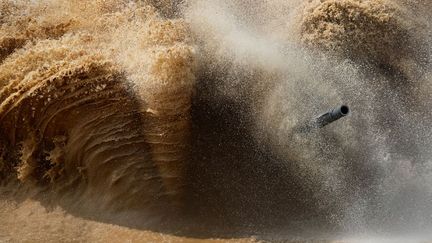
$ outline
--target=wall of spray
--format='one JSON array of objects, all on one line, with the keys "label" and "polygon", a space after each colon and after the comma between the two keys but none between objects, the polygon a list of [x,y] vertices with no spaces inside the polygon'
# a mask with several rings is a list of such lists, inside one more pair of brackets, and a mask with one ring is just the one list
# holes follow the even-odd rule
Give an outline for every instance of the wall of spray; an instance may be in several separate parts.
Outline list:
[{"label": "wall of spray", "polygon": [[[418,15],[418,6],[428,7],[426,2],[413,3],[393,1],[268,1],[264,3],[250,4],[243,1],[194,1],[186,11],[186,16],[199,43],[198,59],[201,64],[198,73],[198,87],[203,87],[199,98],[212,103],[222,102],[240,108],[241,118],[235,117],[237,126],[245,126],[248,133],[253,135],[256,144],[277,158],[273,163],[281,163],[285,170],[278,179],[281,183],[287,178],[292,181],[292,190],[285,186],[286,195],[311,198],[313,207],[324,211],[324,217],[349,231],[367,230],[377,226],[381,229],[411,230],[430,227],[431,218],[423,212],[430,212],[431,191],[429,187],[430,175],[429,149],[430,143],[430,116],[428,109],[430,102],[430,49],[429,14]],[[317,115],[340,104],[349,104],[353,112],[349,118],[310,134],[297,133],[295,128]],[[258,158],[255,164],[270,163],[267,159]],[[272,179],[257,176],[257,183]],[[300,200],[302,205],[308,205],[309,200]],[[261,165],[256,165],[256,170],[262,170]],[[286,207],[283,212],[291,211]]]},{"label": "wall of spray", "polygon": [[[213,230],[219,224],[255,230],[264,228],[300,230],[306,227],[341,229],[346,232],[378,230],[406,231],[430,229],[432,223],[430,202],[432,198],[430,150],[431,90],[430,4],[426,1],[380,0],[288,0],[270,0],[255,2],[236,0],[142,1],[2,1],[0,52],[0,176],[32,186],[55,188],[60,195],[73,194],[75,208],[90,200],[104,203],[102,214],[114,211],[152,211],[160,206],[167,215],[174,208],[195,219],[206,220]],[[312,133],[299,133],[297,128],[321,113],[340,104],[348,104],[353,112],[350,117]],[[67,107],[61,115],[53,111]]]}]

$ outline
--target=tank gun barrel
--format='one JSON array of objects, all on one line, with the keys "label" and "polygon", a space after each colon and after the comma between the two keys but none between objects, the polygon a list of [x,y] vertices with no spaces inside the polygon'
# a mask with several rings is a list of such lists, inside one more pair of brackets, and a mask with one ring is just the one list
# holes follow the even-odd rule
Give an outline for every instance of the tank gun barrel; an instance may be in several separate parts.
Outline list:
[{"label": "tank gun barrel", "polygon": [[349,107],[345,105],[340,106],[330,110],[327,112],[311,120],[309,123],[302,127],[301,131],[305,132],[309,132],[315,129],[318,129],[328,125],[348,115],[349,115],[350,111]]},{"label": "tank gun barrel", "polygon": [[342,105],[327,112],[319,116],[312,121],[312,124],[317,128],[321,128],[344,117],[348,115],[350,111],[349,107],[345,105]]}]

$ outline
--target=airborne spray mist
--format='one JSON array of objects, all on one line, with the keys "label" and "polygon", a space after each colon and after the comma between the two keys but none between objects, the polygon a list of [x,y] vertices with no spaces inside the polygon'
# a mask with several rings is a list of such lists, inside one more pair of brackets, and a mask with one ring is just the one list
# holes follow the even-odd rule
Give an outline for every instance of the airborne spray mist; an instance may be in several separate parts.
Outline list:
[{"label": "airborne spray mist", "polygon": [[[430,115],[428,111],[430,102],[430,52],[428,27],[430,18],[429,14],[416,15],[419,5],[429,7],[426,2],[411,3],[391,1],[269,1],[263,3],[249,4],[242,1],[194,1],[186,15],[200,44],[198,59],[203,65],[200,69],[198,83],[207,88],[203,99],[230,100],[247,111],[247,120],[252,120],[249,129],[259,144],[271,149],[288,173],[278,179],[281,183],[288,178],[301,188],[293,187],[291,191],[287,188],[286,195],[302,197],[305,192],[328,221],[335,223],[348,232],[367,232],[377,227],[383,231],[400,232],[416,230],[428,232],[431,227],[430,204],[431,199],[429,150],[430,142]],[[339,104],[349,104],[354,112],[349,119],[311,134],[297,134],[294,128],[323,111]],[[259,180],[273,180],[268,178],[260,178],[256,183],[266,183]],[[306,198],[304,206],[310,202]],[[256,164],[268,162],[262,160]]]},{"label": "airborne spray mist", "polygon": [[[430,27],[432,6],[428,1],[378,0],[283,0],[251,1],[234,0],[144,1],[23,1],[1,1],[0,34],[0,174],[7,201],[24,191],[49,208],[58,206],[76,215],[141,228],[174,216],[200,222],[199,231],[211,236],[259,233],[265,238],[319,237],[328,230],[331,238],[384,233],[411,233],[418,238],[432,229],[432,166],[430,159],[432,105]],[[348,118],[311,133],[300,133],[297,128],[323,112],[340,104],[348,104],[353,112]]]}]

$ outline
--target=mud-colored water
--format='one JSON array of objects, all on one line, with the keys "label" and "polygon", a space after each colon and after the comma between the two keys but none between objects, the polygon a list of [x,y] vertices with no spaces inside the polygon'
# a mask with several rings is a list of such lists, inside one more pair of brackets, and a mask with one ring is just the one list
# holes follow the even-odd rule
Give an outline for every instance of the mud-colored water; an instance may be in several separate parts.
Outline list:
[{"label": "mud-colored water", "polygon": [[[431,155],[432,122],[431,34],[432,6],[427,0],[272,0],[253,2],[240,0],[136,1],[109,0],[85,1],[44,0],[36,1],[4,1],[0,4],[0,207],[0,241],[92,241],[190,242],[214,239],[251,242],[256,241],[304,241],[311,240],[361,242],[425,242],[432,239],[432,168]],[[317,115],[340,104],[348,104],[353,112],[350,116],[320,130],[304,133],[297,129]]]}]

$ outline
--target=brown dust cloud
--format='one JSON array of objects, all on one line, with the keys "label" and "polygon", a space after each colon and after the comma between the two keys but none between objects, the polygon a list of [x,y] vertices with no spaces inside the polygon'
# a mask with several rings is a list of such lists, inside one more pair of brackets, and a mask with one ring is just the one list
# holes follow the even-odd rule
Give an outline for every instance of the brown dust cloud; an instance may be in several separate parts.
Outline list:
[{"label": "brown dust cloud", "polygon": [[[236,0],[0,0],[0,242],[427,242],[432,239],[432,4],[429,0],[272,0],[257,1]],[[321,129],[305,132],[297,129],[324,112],[341,104],[350,106],[351,115]]]}]

